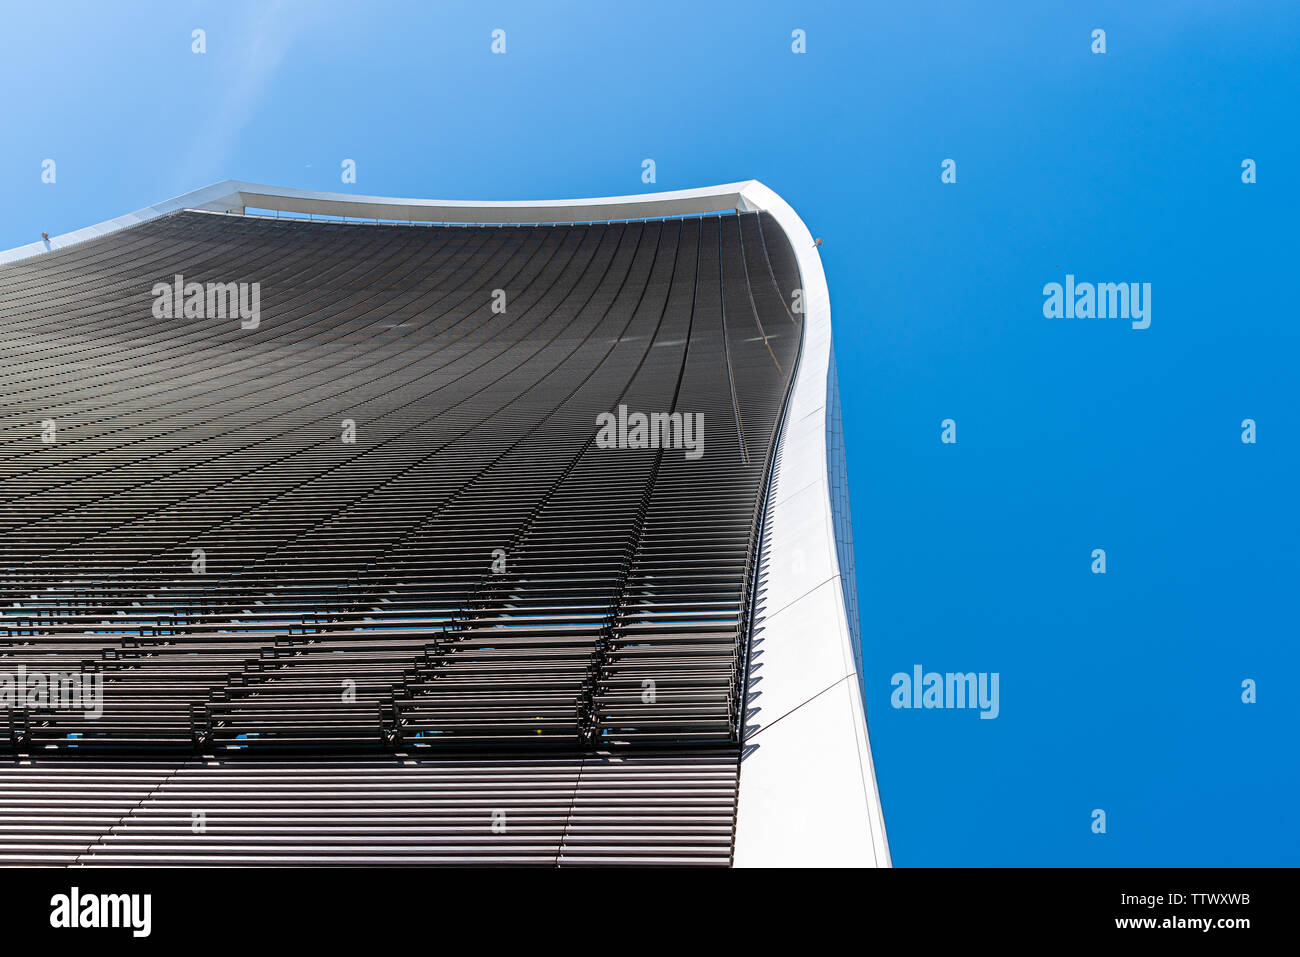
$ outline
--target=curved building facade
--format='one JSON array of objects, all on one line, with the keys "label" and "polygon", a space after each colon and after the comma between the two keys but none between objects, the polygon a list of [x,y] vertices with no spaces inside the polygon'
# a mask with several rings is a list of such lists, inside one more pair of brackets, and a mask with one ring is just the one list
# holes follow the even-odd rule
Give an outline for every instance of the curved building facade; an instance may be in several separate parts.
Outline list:
[{"label": "curved building facade", "polygon": [[889,864],[866,727],[846,479],[825,277],[811,235],[786,203],[757,182],[671,193],[560,202],[464,203],[320,194],[229,181],[82,231],[0,254],[1,403],[0,696],[0,734],[11,753],[0,769],[0,861],[59,864]]}]

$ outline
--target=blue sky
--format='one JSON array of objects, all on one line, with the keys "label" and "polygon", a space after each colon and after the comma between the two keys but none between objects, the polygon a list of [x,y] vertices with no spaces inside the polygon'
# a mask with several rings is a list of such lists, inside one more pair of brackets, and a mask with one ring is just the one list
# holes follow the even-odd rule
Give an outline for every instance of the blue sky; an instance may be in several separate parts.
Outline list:
[{"label": "blue sky", "polygon": [[[853,502],[870,728],[896,865],[1299,865],[1296,587],[1300,577],[1295,284],[1300,140],[1300,9],[1293,2],[1027,3],[589,3],[83,3],[11,6],[0,41],[4,142],[0,155],[0,249],[89,225],[227,177],[302,188],[439,198],[516,199],[619,194],[758,178],[783,195],[820,237],[832,299]],[[927,670],[999,672],[1001,715],[982,721],[970,710],[892,710],[889,677],[918,663]],[[1110,320],[1044,319],[1042,287],[1072,273],[1082,281],[1152,283],[1151,328]],[[357,161],[357,185],[339,183],[342,159]],[[492,29],[506,30],[507,55],[489,53]],[[1091,574],[1092,549],[1107,550],[1107,574]],[[957,444],[940,443],[942,419],[957,421]],[[207,54],[191,53],[192,29],[207,30]],[[1257,420],[1257,444],[1241,443],[1242,419]],[[1092,809],[1107,811],[1107,834],[1091,833]],[[57,160],[57,183],[39,181],[44,158]],[[1258,703],[1240,701],[1245,678],[1258,681]],[[945,158],[957,161],[957,183],[939,182]],[[793,29],[806,30],[807,54],[791,53]],[[1241,183],[1244,158],[1256,160],[1258,183]],[[654,187],[639,179],[645,157],[658,165]],[[1095,28],[1106,30],[1106,53],[1090,52]]]}]

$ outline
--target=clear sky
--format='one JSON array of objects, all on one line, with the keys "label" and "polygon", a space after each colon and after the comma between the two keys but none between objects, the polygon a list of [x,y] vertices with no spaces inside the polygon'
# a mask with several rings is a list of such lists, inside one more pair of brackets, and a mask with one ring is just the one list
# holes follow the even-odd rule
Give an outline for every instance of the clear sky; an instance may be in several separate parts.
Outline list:
[{"label": "clear sky", "polygon": [[[556,198],[686,188],[757,177],[786,198],[820,238],[833,306],[854,514],[870,729],[895,864],[1297,865],[1300,508],[1296,506],[1299,337],[1295,301],[1300,145],[1300,7],[1293,1],[885,3],[520,2],[320,3],[30,3],[6,7],[1,42],[0,249],[83,227],[225,178],[312,189],[448,199]],[[973,711],[892,709],[890,676],[923,669],[999,673],[1000,715],[985,721]],[[1151,327],[1138,330],[1123,320],[1044,318],[1044,284],[1079,281],[1151,283]],[[357,185],[339,182],[343,159],[356,160]],[[490,52],[492,30],[506,30],[506,55]],[[657,183],[641,183],[644,158],[656,160]],[[193,29],[206,30],[206,54],[191,52]],[[1241,442],[1243,419],[1256,420],[1256,443]],[[1244,680],[1257,681],[1257,704],[1242,703]],[[956,444],[939,441],[946,418],[956,421]],[[956,183],[940,182],[943,160],[956,161]],[[794,29],[806,30],[806,54],[791,52]],[[41,182],[42,160],[56,160],[56,182]],[[1092,833],[1093,809],[1106,811],[1106,834]],[[1106,574],[1092,573],[1095,548],[1106,550]],[[1242,183],[1244,159],[1255,160],[1257,183]],[[1092,53],[1094,29],[1105,30],[1106,52]]]}]

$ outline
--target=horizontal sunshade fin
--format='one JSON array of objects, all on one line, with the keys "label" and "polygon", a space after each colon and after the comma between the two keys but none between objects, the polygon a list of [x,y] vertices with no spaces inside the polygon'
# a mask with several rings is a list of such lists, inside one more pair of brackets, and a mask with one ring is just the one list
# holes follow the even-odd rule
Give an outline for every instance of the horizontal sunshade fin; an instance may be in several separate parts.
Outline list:
[{"label": "horizontal sunshade fin", "polygon": [[[800,344],[797,269],[784,234],[767,213],[559,226],[375,226],[181,212],[0,269],[0,536],[0,672],[24,687],[0,706],[0,744],[16,756],[0,783],[0,850],[9,860],[329,863],[505,859],[530,863],[726,861],[729,851],[758,539],[773,444]],[[480,816],[476,787],[519,790],[531,823],[490,852],[455,820],[457,803],[424,802],[446,788]],[[336,821],[311,794],[356,785],[376,801],[397,780],[421,789],[406,827],[367,831],[361,809]],[[195,780],[208,801],[238,793],[237,828],[183,841],[164,811]],[[25,817],[25,796],[48,775],[63,784],[48,806],[68,811],[66,827]],[[28,693],[38,674],[77,702]],[[290,820],[257,809],[282,792]]]}]

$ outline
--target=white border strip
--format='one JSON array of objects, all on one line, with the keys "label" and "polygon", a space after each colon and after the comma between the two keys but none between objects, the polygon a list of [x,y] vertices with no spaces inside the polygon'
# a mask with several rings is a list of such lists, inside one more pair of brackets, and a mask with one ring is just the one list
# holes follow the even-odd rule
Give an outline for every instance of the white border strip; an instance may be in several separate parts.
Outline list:
[{"label": "white border strip", "polygon": [[801,354],[778,445],[779,465],[765,504],[767,527],[751,658],[748,733],[741,768],[734,861],[737,866],[817,865],[889,866],[890,859],[838,564],[827,458],[827,387],[832,344],[829,297],[820,257],[805,224],[784,200],[757,181],[662,193],[574,200],[483,202],[402,199],[280,188],[229,180],[106,222],[0,253],[0,264],[17,262],[109,234],[184,209],[243,214],[248,208],[369,220],[498,224],[590,222],[702,214],[733,210],[770,212],[785,232],[798,260],[805,311]]},{"label": "white border strip", "polygon": [[766,539],[750,664],[747,734],[741,768],[734,859],[735,866],[890,866],[891,860],[874,770],[851,633],[845,608],[837,550],[827,451],[827,395],[831,356],[831,328],[829,295],[820,256],[808,228],[788,204],[764,185],[753,181],[743,191],[749,204],[772,214],[791,242],[800,272],[805,313],[802,348],[778,446],[778,468],[768,495]]},{"label": "white border strip", "polygon": [[566,223],[639,219],[750,209],[744,194],[754,181],[697,189],[615,197],[566,200],[484,202],[407,199],[309,191],[228,180],[87,228],[0,252],[0,264],[15,262],[102,236],[184,209],[191,209],[242,214],[247,208],[269,209],[292,213],[393,221],[486,224]]}]

